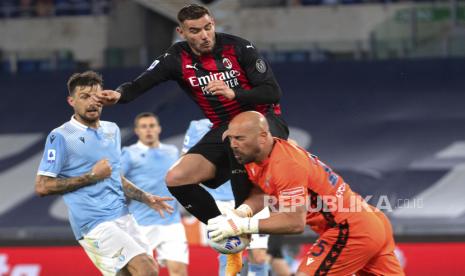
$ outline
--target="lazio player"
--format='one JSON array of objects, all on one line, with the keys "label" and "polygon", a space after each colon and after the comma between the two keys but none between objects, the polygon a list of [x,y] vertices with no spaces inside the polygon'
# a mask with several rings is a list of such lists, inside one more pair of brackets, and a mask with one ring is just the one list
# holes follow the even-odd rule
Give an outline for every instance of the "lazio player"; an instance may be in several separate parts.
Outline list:
[{"label": "lazio player", "polygon": [[69,211],[69,219],[75,237],[93,262],[103,275],[114,275],[118,273],[136,275],[158,275],[158,269],[147,241],[133,217],[129,214],[125,197],[145,203],[163,215],[163,211],[172,212],[172,207],[165,202],[172,198],[154,196],[139,189],[120,175],[121,138],[118,126],[114,123],[100,120],[102,108],[101,104],[93,100],[92,96],[102,89],[103,80],[99,74],[91,71],[73,74],[68,81],[68,103],[74,108],[74,113],[70,120],[54,130],[48,135],[43,156],[38,171],[35,183],[35,190],[38,195],[62,194]]},{"label": "lazio player", "polygon": [[[170,167],[179,159],[179,150],[173,145],[164,144],[159,141],[159,136],[162,129],[158,119],[153,113],[145,112],[136,116],[134,123],[134,130],[138,138],[138,142],[122,149],[122,169],[124,176],[134,183],[140,188],[148,192],[162,196],[171,196],[165,181],[165,176]],[[163,266],[167,266],[170,276],[182,276],[187,275],[187,266],[189,257],[187,241],[184,227],[182,223],[178,205],[176,201],[169,202],[175,212],[167,216],[161,217],[145,204],[132,200],[129,205],[129,209],[137,221],[140,226],[142,231],[148,239],[152,250],[156,250],[158,262]]]}]

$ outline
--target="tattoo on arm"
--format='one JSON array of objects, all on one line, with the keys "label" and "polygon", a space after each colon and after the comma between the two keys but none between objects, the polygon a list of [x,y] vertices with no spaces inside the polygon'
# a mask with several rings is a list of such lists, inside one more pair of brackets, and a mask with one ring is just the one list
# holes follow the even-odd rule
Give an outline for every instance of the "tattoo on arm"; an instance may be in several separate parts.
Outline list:
[{"label": "tattoo on arm", "polygon": [[131,182],[123,176],[121,177],[122,181],[123,189],[126,196],[130,199],[145,203],[147,198],[146,193]]},{"label": "tattoo on arm", "polygon": [[57,178],[40,175],[37,176],[36,181],[36,190],[39,195],[43,196],[53,194],[62,194],[66,193],[71,192],[80,188],[94,183],[98,181],[94,175],[90,173],[87,173],[81,176],[69,178]]}]

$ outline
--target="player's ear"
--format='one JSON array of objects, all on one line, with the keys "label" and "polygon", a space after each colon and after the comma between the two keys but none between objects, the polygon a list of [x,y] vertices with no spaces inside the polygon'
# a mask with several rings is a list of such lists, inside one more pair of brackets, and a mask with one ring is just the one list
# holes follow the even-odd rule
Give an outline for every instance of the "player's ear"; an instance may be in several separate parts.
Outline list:
[{"label": "player's ear", "polygon": [[72,107],[74,107],[74,98],[71,96],[67,96],[67,100],[68,104]]},{"label": "player's ear", "polygon": [[180,25],[176,27],[176,31],[179,35],[180,36],[184,39],[185,39],[183,31],[181,26]]}]

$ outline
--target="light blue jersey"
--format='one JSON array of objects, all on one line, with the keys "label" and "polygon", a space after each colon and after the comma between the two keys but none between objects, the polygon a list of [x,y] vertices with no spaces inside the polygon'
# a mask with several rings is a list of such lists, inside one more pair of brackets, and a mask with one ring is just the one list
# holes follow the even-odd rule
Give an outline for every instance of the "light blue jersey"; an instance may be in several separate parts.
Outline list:
[{"label": "light blue jersey", "polygon": [[[179,151],[175,146],[171,145],[161,144],[155,148],[151,148],[139,142],[128,147],[123,148],[122,153],[122,171],[126,178],[128,179],[141,189],[152,194],[160,196],[166,196],[173,197],[169,191],[166,184],[165,179],[166,174],[169,169],[179,158]],[[175,209],[171,215],[166,214],[164,219],[155,211],[146,205],[140,202],[132,200],[129,205],[129,209],[140,225],[166,225],[181,222],[179,208],[176,200],[166,202]]]},{"label": "light blue jersey", "polygon": [[[212,127],[212,123],[207,119],[200,120],[195,120],[191,122],[185,136],[182,150],[184,154],[197,143]],[[212,195],[215,200],[227,201],[234,200],[234,195],[233,195],[230,181],[227,181],[216,189],[212,189],[204,186],[205,189]]]},{"label": "light blue jersey", "polygon": [[70,223],[76,239],[80,239],[87,233],[100,223],[116,219],[128,213],[121,181],[120,170],[121,142],[120,131],[117,125],[111,122],[101,121],[98,129],[89,128],[72,118],[70,121],[55,129],[48,135],[43,156],[39,167],[38,174],[52,177],[65,178],[77,177],[89,172],[100,159],[108,159],[112,168],[112,173],[110,177],[98,182],[64,194],[63,198],[68,208]]}]

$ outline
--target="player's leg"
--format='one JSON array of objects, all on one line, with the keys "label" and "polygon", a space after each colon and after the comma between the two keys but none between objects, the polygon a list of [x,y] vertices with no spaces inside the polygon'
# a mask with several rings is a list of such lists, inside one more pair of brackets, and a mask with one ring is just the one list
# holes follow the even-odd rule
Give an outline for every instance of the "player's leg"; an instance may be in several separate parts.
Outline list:
[{"label": "player's leg", "polygon": [[[268,258],[267,251],[268,245],[269,235],[265,234],[255,234],[251,236],[251,242],[249,246],[249,262],[248,269],[249,275],[264,276],[269,274]],[[264,208],[263,210],[257,213],[254,217],[260,219],[266,218],[270,216],[270,212],[268,208]]]},{"label": "player's leg", "polygon": [[385,244],[380,252],[376,256],[372,258],[369,262],[357,275],[381,275],[400,276],[404,274],[402,267],[398,259],[395,254],[395,243],[393,235],[392,227],[388,219],[384,213],[378,210],[375,214],[384,224],[386,240]]},{"label": "player's leg", "polygon": [[254,249],[250,249],[249,251],[248,274],[250,275],[263,276],[267,276],[269,273],[269,268],[267,262],[268,258],[267,253],[267,249],[265,248],[258,248]]},{"label": "player's leg", "polygon": [[187,274],[187,265],[184,263],[175,261],[167,260],[166,261],[166,265],[168,269],[169,273],[170,276],[186,276]]},{"label": "player's leg", "polygon": [[142,253],[132,258],[125,267],[130,274],[130,275],[135,276],[154,276],[158,275],[158,267],[153,258],[153,257],[150,256],[144,253]]},{"label": "player's leg", "polygon": [[156,262],[153,257],[153,250],[147,237],[143,232],[142,228],[141,228],[132,215],[126,215],[124,220],[118,220],[117,223],[121,230],[125,231],[132,239],[138,246],[144,249],[145,253],[140,254],[130,259],[130,260],[126,266],[126,270],[127,269],[131,275],[158,275],[159,266]]},{"label": "player's leg", "polygon": [[283,255],[282,250],[283,241],[284,237],[281,235],[270,235],[268,243],[268,253],[271,258],[270,265],[274,275],[279,276],[290,276],[292,273],[290,268]]},{"label": "player's leg", "polygon": [[195,146],[191,148],[187,154],[181,157],[179,161],[168,171],[166,178],[166,182],[171,193],[184,207],[189,212],[201,221],[206,224],[208,220],[221,214],[217,207],[213,198],[199,183],[207,184],[213,181],[217,181],[218,185],[222,184],[229,178],[229,174],[222,176],[224,170],[218,168],[229,167],[227,154],[222,143],[222,137],[225,127],[220,127],[209,131]]},{"label": "player's leg", "polygon": [[134,266],[139,270],[149,273],[148,275],[156,275],[158,268],[153,259],[152,252],[149,247],[148,242],[142,234],[131,227],[135,222],[131,215],[126,215],[115,220],[101,223],[84,236],[79,242],[95,265],[104,275],[115,275],[120,269],[123,274],[128,267],[127,265],[135,258],[137,259],[131,265],[131,270]]},{"label": "player's leg", "polygon": [[183,276],[187,275],[187,266],[189,262],[189,253],[187,240],[184,227],[180,222],[167,225],[162,225],[158,226],[159,230],[158,234],[160,241],[159,245],[156,247],[157,255],[157,259],[160,264],[167,267],[170,276]]},{"label": "player's leg", "polygon": [[180,158],[176,164],[169,170],[166,176],[166,181],[169,190],[178,201],[183,205],[186,210],[201,221],[206,224],[208,220],[221,214],[217,207],[213,198],[204,188],[198,184],[215,177],[216,170],[214,165],[203,156],[199,154],[192,154],[188,153]]},{"label": "player's leg", "polygon": [[292,275],[291,269],[290,269],[289,265],[284,258],[272,258],[270,262],[271,264],[271,270],[273,271],[273,275],[280,276],[288,276]]},{"label": "player's leg", "polygon": [[170,275],[187,275],[187,267],[189,255],[187,240],[184,227],[182,223],[171,223],[173,224],[161,225],[159,224],[155,225],[139,226],[140,230],[148,240],[150,245],[151,249],[157,253],[157,260],[160,265],[167,267]]},{"label": "player's leg", "polygon": [[380,246],[376,245],[374,247],[372,238],[367,233],[357,234],[348,222],[347,221],[325,231],[309,250],[299,266],[298,271],[302,275],[353,275],[365,266],[365,265],[379,250]]}]

